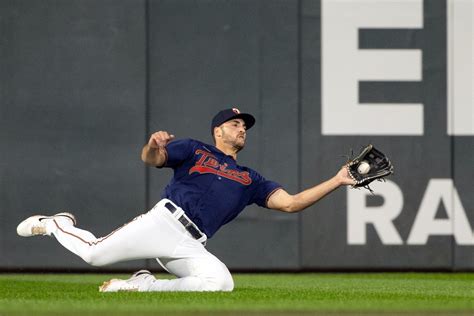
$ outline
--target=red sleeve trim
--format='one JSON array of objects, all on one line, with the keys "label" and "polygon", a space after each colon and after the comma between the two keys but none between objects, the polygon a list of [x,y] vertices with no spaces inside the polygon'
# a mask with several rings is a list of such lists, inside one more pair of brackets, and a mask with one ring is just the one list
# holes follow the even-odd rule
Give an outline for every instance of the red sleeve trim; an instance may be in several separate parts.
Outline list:
[{"label": "red sleeve trim", "polygon": [[268,206],[268,201],[271,196],[277,191],[284,188],[281,187],[278,187],[276,188],[269,193],[266,198],[265,204],[266,208],[270,208]]}]

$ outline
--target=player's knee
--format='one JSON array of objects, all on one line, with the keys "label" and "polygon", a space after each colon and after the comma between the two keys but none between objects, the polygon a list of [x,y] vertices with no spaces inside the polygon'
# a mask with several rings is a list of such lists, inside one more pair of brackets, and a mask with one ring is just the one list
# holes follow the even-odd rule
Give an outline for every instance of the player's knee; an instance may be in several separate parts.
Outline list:
[{"label": "player's knee", "polygon": [[232,275],[227,270],[227,274],[221,277],[221,278],[219,283],[220,291],[233,291],[234,287],[234,283]]},{"label": "player's knee", "polygon": [[228,270],[227,269],[222,269],[213,275],[211,276],[206,277],[207,285],[207,290],[212,291],[232,291],[234,288],[234,282],[232,276]]},{"label": "player's knee", "polygon": [[99,267],[109,264],[103,260],[103,256],[93,251],[91,251],[82,257],[82,258],[84,261],[90,265],[98,267]]}]

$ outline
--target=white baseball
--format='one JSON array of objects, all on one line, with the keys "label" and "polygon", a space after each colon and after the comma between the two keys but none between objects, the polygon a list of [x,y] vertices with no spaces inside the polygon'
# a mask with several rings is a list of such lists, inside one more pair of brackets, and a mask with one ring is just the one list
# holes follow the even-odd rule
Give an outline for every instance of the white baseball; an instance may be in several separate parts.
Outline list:
[{"label": "white baseball", "polygon": [[357,170],[359,174],[367,174],[370,170],[370,166],[368,162],[367,161],[363,161],[359,163]]}]

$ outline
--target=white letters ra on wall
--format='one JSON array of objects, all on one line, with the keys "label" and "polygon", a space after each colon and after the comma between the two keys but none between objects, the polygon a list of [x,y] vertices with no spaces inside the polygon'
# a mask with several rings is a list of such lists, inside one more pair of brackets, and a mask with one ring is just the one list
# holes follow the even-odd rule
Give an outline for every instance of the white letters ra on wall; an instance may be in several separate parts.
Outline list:
[{"label": "white letters ra on wall", "polygon": [[[430,179],[409,234],[406,244],[411,245],[427,245],[430,236],[452,236],[456,244],[465,246],[474,245],[474,234],[452,179]],[[385,183],[375,182],[372,186],[376,195],[380,195],[383,199],[383,204],[375,207],[366,205],[366,196],[372,194],[366,190],[347,189],[347,244],[352,245],[367,245],[366,231],[369,224],[373,226],[382,244],[387,245],[400,245],[404,243],[394,223],[395,219],[402,214],[404,201],[403,194],[398,185],[391,181]],[[435,214],[442,202],[447,214],[447,218],[437,219]]]}]

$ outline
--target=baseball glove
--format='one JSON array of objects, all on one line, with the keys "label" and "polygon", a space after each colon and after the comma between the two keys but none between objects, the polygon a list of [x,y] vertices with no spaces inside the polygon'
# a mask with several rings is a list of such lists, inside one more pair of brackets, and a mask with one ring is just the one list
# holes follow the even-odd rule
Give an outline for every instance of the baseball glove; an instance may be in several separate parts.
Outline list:
[{"label": "baseball glove", "polygon": [[373,145],[369,144],[358,155],[347,162],[346,167],[350,176],[356,183],[351,187],[363,187],[367,189],[371,192],[373,192],[369,185],[374,180],[384,181],[384,177],[385,177],[393,173],[393,166],[388,158],[379,150],[375,149]]}]

